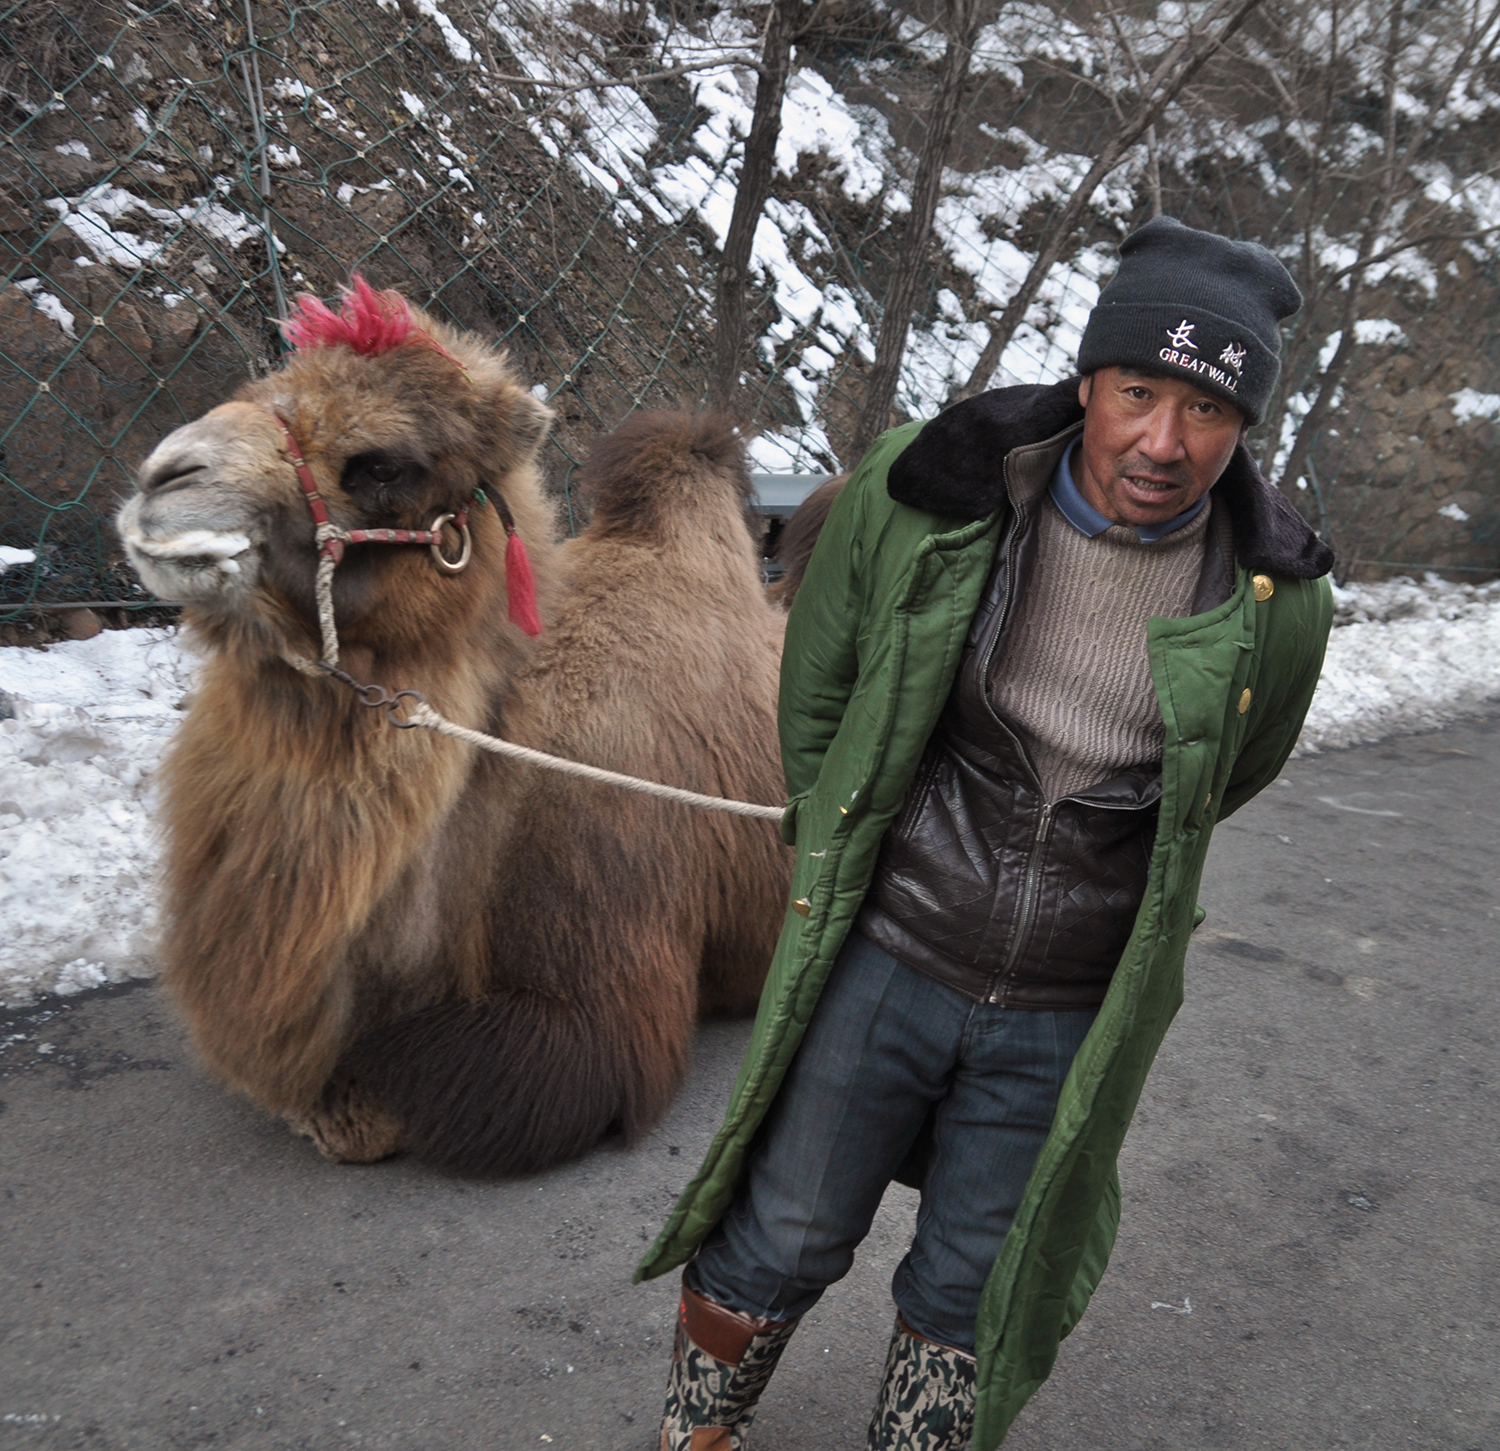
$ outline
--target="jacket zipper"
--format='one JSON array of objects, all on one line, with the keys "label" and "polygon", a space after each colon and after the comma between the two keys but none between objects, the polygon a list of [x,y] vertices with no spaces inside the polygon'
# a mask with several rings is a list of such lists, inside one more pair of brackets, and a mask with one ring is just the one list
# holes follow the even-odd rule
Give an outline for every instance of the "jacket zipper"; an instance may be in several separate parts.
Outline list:
[{"label": "jacket zipper", "polygon": [[[995,722],[1011,741],[1040,797],[1041,787],[1040,778],[1024,744],[994,710],[989,699],[989,680],[995,652],[1008,624],[1015,597],[1020,538],[1025,522],[1024,511],[1013,503],[1014,517],[1007,541],[1007,573],[1004,597],[991,638],[980,665],[977,687],[981,698]],[[1050,834],[1055,806],[1042,801],[1023,877],[1021,913],[1005,962],[992,981],[994,985],[987,999],[992,1003],[999,1003],[1003,997],[1004,986],[1028,941],[1035,914],[1040,860]]]},{"label": "jacket zipper", "polygon": [[1096,810],[1139,810],[1139,806],[1088,801],[1080,795],[1070,795],[1052,803],[1042,802],[1022,882],[1022,907],[1010,949],[1002,966],[992,978],[992,986],[985,1000],[992,1004],[1000,1003],[1004,994],[1004,985],[1029,945],[1030,932],[1035,924],[1041,859],[1049,840],[1058,808],[1065,804],[1087,805]]},{"label": "jacket zipper", "polygon": [[[1036,900],[1039,894],[1039,868],[1043,851],[1048,843],[1057,808],[1066,803],[1091,805],[1099,809],[1129,810],[1138,808],[1102,803],[1090,803],[1077,796],[1067,796],[1054,803],[1042,802],[1023,878],[1021,913],[1011,947],[1001,968],[991,979],[992,987],[986,998],[990,1004],[1000,1004],[1004,995],[1004,985],[1027,947],[1036,912]],[[978,686],[980,696],[995,723],[1009,738],[1040,796],[1042,783],[1024,743],[994,709],[989,696],[989,680],[994,655],[1006,626],[1014,600],[1021,530],[1025,520],[1024,511],[1013,503],[1014,517],[1007,542],[1007,574],[1004,600],[1000,607],[1000,616],[981,664]]]},{"label": "jacket zipper", "polygon": [[1044,802],[1040,810],[1023,878],[1021,910],[1010,951],[997,976],[998,984],[989,997],[990,1003],[998,1003],[1003,995],[1003,984],[1010,975],[1028,942],[1035,915],[1040,861],[1049,836],[1054,816],[1054,805]]}]

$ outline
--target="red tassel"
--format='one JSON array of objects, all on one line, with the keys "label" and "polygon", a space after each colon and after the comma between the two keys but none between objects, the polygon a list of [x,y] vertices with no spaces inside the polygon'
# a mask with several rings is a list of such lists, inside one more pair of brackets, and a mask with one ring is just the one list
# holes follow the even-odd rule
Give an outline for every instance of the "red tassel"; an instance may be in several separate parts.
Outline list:
[{"label": "red tassel", "polygon": [[537,609],[535,579],[526,549],[518,533],[512,530],[508,536],[505,561],[507,578],[508,610],[510,620],[532,637],[542,634],[543,627]]}]

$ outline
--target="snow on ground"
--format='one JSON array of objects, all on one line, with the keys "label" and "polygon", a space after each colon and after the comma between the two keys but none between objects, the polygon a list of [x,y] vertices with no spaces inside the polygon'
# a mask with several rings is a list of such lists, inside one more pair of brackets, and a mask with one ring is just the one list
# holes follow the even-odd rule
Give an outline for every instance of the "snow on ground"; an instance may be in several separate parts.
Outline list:
[{"label": "snow on ground", "polygon": [[[66,994],[155,972],[152,949],[156,857],[151,774],[178,720],[195,664],[172,629],[105,631],[89,641],[0,650],[0,722],[0,1002],[17,1005],[47,991]],[[1298,748],[1304,754],[1440,725],[1500,696],[1500,585],[1454,586],[1431,576],[1420,582],[1400,580],[1335,590],[1337,618],[1322,679]]]},{"label": "snow on ground", "polygon": [[155,972],[151,942],[157,848],[152,826],[151,774],[179,719],[193,664],[170,629],[106,631],[92,639],[37,648],[0,647],[0,782],[0,1003],[22,1003],[38,992],[70,993]]},{"label": "snow on ground", "polygon": [[1452,585],[1430,574],[1420,583],[1405,579],[1335,589],[1336,619],[1321,680],[1299,743],[1299,754],[1374,741],[1389,735],[1434,728],[1500,696],[1500,581],[1482,586]]}]

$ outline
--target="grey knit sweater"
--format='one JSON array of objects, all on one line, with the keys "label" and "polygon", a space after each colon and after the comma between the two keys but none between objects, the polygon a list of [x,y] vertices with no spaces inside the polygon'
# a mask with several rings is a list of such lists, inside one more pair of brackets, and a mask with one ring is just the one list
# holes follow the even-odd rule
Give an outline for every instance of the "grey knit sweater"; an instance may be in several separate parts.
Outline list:
[{"label": "grey knit sweater", "polygon": [[1163,755],[1164,725],[1150,676],[1145,626],[1152,616],[1180,617],[1190,613],[1203,561],[1212,501],[1188,524],[1150,544],[1143,544],[1132,529],[1116,525],[1090,538],[1066,520],[1048,496],[1040,505],[1036,555],[1006,640],[992,667],[990,694],[995,710],[1019,733],[1040,776],[1046,800],[1053,802],[1097,784],[1130,767],[1158,765]]}]

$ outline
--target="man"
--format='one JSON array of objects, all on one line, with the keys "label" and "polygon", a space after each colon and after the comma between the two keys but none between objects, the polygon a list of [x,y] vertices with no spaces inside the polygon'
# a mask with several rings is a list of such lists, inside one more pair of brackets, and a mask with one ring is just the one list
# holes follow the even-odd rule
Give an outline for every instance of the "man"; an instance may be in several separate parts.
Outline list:
[{"label": "man", "polygon": [[898,1316],[867,1445],[915,1451],[995,1446],[1050,1366],[1103,1272],[1119,1218],[1116,1156],[1154,1054],[1181,999],[1183,964],[1211,827],[1275,779],[1294,744],[1317,681],[1331,619],[1330,552],[1256,468],[1241,441],[1263,414],[1279,368],[1279,323],[1301,305],[1293,280],[1269,252],[1158,218],[1131,235],[1081,341],[1078,380],[993,391],[884,436],[861,463],[832,510],[787,623],[780,727],[790,802],[782,830],[799,849],[792,903],[725,1125],[637,1277],[659,1274],[689,1258],[661,1442],[664,1451],[743,1447],[755,1405],[798,1319],[845,1270],[893,1176],[922,1189],[915,1238],[892,1283]]}]

